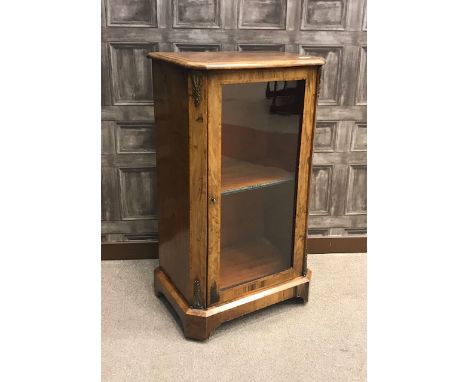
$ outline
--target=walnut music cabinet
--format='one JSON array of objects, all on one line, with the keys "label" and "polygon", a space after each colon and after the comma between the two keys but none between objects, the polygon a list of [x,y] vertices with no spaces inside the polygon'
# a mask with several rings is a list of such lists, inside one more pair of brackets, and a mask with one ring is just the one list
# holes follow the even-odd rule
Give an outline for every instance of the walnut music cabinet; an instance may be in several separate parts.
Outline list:
[{"label": "walnut music cabinet", "polygon": [[299,297],[306,303],[311,273],[306,264],[307,215],[314,128],[321,66],[326,62],[321,58],[288,53],[258,52],[153,52],[148,55],[152,60],[156,128],[157,174],[157,201],[159,216],[159,251],[160,265],[155,271],[155,292],[164,295],[180,318],[185,337],[204,341],[221,323],[285,300]]}]

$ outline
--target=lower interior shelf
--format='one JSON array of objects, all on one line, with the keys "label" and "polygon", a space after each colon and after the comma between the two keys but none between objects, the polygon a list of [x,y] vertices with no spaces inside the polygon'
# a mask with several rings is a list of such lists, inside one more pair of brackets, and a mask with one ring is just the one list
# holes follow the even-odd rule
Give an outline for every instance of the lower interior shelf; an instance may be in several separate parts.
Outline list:
[{"label": "lower interior shelf", "polygon": [[236,192],[279,184],[293,179],[293,173],[277,167],[267,166],[239,160],[230,157],[222,156],[222,194],[227,194]]},{"label": "lower interior shelf", "polygon": [[290,259],[285,259],[280,253],[277,248],[273,245],[265,238],[259,238],[259,239],[247,242],[234,246],[222,248],[221,253],[221,265],[220,288],[225,289],[288,269],[291,266]]}]

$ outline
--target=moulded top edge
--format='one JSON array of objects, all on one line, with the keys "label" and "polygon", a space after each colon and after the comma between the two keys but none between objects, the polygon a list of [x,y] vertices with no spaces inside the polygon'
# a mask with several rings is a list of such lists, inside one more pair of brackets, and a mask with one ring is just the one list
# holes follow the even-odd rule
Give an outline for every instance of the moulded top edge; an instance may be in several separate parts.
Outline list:
[{"label": "moulded top edge", "polygon": [[220,69],[241,69],[264,68],[279,68],[305,66],[320,66],[325,64],[325,59],[321,57],[302,55],[286,52],[267,52],[257,51],[255,52],[152,52],[147,55],[150,59],[165,61],[188,68],[201,70]]}]

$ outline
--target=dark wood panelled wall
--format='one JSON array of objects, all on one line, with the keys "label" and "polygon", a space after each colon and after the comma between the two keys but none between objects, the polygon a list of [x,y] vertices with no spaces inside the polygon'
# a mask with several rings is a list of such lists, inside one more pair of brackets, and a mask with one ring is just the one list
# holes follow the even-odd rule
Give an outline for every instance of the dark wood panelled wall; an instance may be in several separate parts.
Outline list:
[{"label": "dark wood panelled wall", "polygon": [[[223,51],[276,50],[325,57],[327,62],[323,69],[315,136],[308,229],[310,253],[324,251],[362,251],[365,247],[367,199],[366,191],[367,177],[366,159],[367,149],[366,96],[367,50],[366,39],[366,0],[102,0],[102,242],[108,244],[102,258],[124,258],[125,248],[139,248],[140,252],[136,257],[156,257],[144,251],[154,251],[158,240],[158,212],[156,206],[157,185],[155,175],[156,161],[155,152],[153,112],[151,61],[145,57],[149,51]],[[117,250],[116,242],[128,243]]]}]

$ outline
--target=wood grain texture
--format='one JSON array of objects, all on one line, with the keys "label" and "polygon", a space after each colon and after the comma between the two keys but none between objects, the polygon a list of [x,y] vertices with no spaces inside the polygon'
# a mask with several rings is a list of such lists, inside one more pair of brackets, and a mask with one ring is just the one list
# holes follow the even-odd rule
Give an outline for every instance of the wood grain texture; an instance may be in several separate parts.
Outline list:
[{"label": "wood grain texture", "polygon": [[186,73],[175,66],[162,62],[153,62],[153,70],[155,105],[155,120],[159,122],[156,138],[158,190],[157,197],[160,224],[159,233],[159,249],[160,265],[178,288],[187,301],[191,302],[193,295],[193,284],[191,280],[191,272],[190,239],[198,233],[190,231],[190,221],[196,217],[190,215],[190,203],[191,199],[189,179],[190,169],[189,103]]},{"label": "wood grain texture", "polygon": [[222,101],[221,88],[219,84],[210,73],[208,76],[208,103],[210,106],[208,110],[208,216],[208,245],[207,286],[207,296],[208,306],[219,301],[219,286],[220,264],[219,254],[221,249],[220,242],[221,206],[220,207],[221,193],[221,106]]},{"label": "wood grain texture", "polygon": [[[307,79],[309,67],[292,67],[290,68],[266,68],[250,69],[238,70],[234,68],[230,70],[219,70],[210,72],[210,77],[217,80],[221,84],[227,84],[248,83],[257,82],[290,81]],[[320,63],[317,63],[312,66],[320,66]]]},{"label": "wood grain texture", "polygon": [[322,65],[326,62],[323,58],[284,52],[273,52],[269,51],[261,52],[255,52],[151,52],[147,56],[155,60],[161,60],[192,69],[206,70],[219,69],[228,70],[235,69],[269,68],[296,67]]},{"label": "wood grain texture", "polygon": [[241,191],[247,189],[259,188],[277,184],[287,181],[293,180],[293,175],[292,173],[278,167],[264,166],[242,161],[227,157],[222,157],[222,166],[223,170],[222,175],[222,184],[221,191],[223,194],[235,191]]},{"label": "wood grain texture", "polygon": [[[209,103],[208,116],[208,194],[210,199],[208,211],[208,289],[207,294],[214,297],[208,296],[208,307],[216,302],[224,303],[256,289],[271,286],[291,278],[300,276],[303,272],[303,262],[305,250],[305,241],[307,237],[307,227],[308,195],[312,148],[312,132],[315,119],[314,109],[316,100],[317,84],[317,66],[297,68],[293,67],[280,69],[276,68],[210,71],[208,77],[208,92]],[[294,244],[292,269],[287,269],[281,272],[280,266],[275,268],[277,273],[273,276],[264,277],[227,289],[222,289],[221,284],[232,286],[231,281],[222,281],[220,257],[221,208],[219,204],[223,187],[221,166],[221,100],[221,88],[223,84],[262,82],[280,80],[306,80],[306,89],[303,116],[303,126],[301,130],[301,140],[298,170],[298,188],[296,202],[294,223]],[[224,179],[227,191],[230,180],[240,186],[240,179],[234,175]],[[281,267],[288,268],[283,261]],[[262,277],[259,271],[255,276]]]},{"label": "wood grain texture", "polygon": [[289,268],[290,263],[289,259],[285,259],[274,245],[272,245],[266,238],[256,239],[256,240],[239,244],[231,247],[227,247],[223,249],[223,255],[221,259],[220,289],[227,289],[257,279],[275,274]]},{"label": "wood grain texture", "polygon": [[310,176],[312,165],[313,140],[317,98],[319,86],[319,68],[309,71],[305,89],[300,145],[299,164],[296,199],[295,222],[294,256],[293,266],[296,274],[306,273],[306,250],[307,228],[307,218],[309,202]]},{"label": "wood grain texture", "polygon": [[[187,93],[191,95],[188,104],[189,120],[188,118],[189,150],[189,177],[190,199],[190,282],[192,286],[197,279],[200,283],[201,293],[200,297],[202,305],[206,307],[206,279],[207,257],[207,146],[207,123],[208,119],[207,112],[208,108],[207,95],[207,78],[201,74],[196,72],[189,72],[187,80],[188,87]],[[196,106],[193,97],[195,90],[191,76],[199,76],[200,95],[199,102]]]},{"label": "wood grain texture", "polygon": [[294,298],[299,298],[304,302],[308,301],[309,284],[311,277],[310,270],[306,276],[298,277],[289,280],[279,284],[272,288],[251,292],[250,294],[229,303],[212,307],[205,310],[197,309],[191,309],[187,302],[174,286],[162,269],[156,267],[155,274],[155,293],[158,295],[163,295],[173,307],[181,322],[185,337],[197,340],[204,340],[208,339],[211,333],[224,322],[229,321],[252,312],[283,301]]}]

